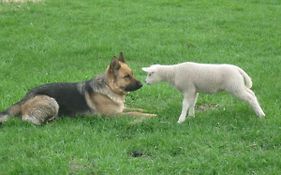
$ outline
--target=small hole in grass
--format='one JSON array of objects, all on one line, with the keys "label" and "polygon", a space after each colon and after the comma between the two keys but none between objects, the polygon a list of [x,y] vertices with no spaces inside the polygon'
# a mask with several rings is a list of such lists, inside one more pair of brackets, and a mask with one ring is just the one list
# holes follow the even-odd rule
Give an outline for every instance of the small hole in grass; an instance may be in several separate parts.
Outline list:
[{"label": "small hole in grass", "polygon": [[135,149],[130,151],[129,150],[128,155],[134,158],[145,157],[147,158],[151,156],[151,154],[147,152],[140,149]]},{"label": "small hole in grass", "polygon": [[176,147],[171,150],[170,151],[170,155],[174,157],[178,156],[179,155],[184,154],[184,150],[183,147]]},{"label": "small hole in grass", "polygon": [[144,154],[144,152],[139,150],[134,150],[130,152],[130,156],[133,157],[142,157]]}]

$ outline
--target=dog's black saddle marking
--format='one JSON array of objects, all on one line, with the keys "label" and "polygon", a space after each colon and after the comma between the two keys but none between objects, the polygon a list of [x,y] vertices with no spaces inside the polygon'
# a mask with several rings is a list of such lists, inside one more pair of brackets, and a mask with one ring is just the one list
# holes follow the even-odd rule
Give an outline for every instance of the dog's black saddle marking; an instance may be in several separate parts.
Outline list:
[{"label": "dog's black saddle marking", "polygon": [[[91,110],[88,106],[85,98],[85,94],[86,88],[88,91],[92,89],[87,81],[86,82],[78,83],[52,83],[43,85],[35,88],[31,90],[28,94],[28,96],[45,95],[49,96],[55,99],[57,102],[59,106],[59,116],[65,116],[63,115],[72,116],[76,116],[74,115],[90,112]],[[80,90],[78,88],[79,85],[81,85]]]}]

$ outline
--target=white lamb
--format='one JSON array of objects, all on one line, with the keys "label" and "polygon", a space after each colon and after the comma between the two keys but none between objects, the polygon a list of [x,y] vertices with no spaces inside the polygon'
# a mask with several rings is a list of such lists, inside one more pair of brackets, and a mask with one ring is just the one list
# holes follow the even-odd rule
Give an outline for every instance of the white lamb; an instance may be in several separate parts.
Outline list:
[{"label": "white lamb", "polygon": [[226,91],[239,98],[249,103],[255,112],[258,117],[264,117],[265,115],[259,104],[257,99],[254,93],[250,88],[252,87],[252,83],[251,79],[247,74],[247,73],[237,66],[228,64],[202,64],[190,62],[183,63],[172,65],[152,65],[149,67],[142,68],[143,71],[147,72],[147,76],[146,80],[145,80],[147,84],[152,84],[160,82],[165,81],[176,87],[180,91],[183,93],[184,98],[182,104],[182,111],[178,120],[178,123],[182,123],[185,121],[187,112],[188,110],[188,116],[195,116],[194,108],[199,92],[212,93],[222,91]]}]

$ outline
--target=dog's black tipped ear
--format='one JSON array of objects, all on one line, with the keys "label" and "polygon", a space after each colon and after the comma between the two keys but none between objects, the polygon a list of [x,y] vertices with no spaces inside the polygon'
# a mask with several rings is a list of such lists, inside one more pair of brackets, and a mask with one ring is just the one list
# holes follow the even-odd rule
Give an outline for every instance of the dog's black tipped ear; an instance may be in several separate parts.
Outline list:
[{"label": "dog's black tipped ear", "polygon": [[121,66],[119,63],[119,62],[116,58],[115,56],[115,60],[113,56],[113,60],[111,62],[110,66],[110,70],[119,70]]},{"label": "dog's black tipped ear", "polygon": [[125,63],[125,59],[123,53],[124,52],[120,52],[118,60],[121,62]]}]

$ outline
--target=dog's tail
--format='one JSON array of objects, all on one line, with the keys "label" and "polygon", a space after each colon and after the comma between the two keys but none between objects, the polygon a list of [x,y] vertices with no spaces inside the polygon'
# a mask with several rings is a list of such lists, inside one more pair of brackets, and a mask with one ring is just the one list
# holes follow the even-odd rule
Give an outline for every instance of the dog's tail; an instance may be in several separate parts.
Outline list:
[{"label": "dog's tail", "polygon": [[8,120],[9,115],[5,112],[0,112],[0,124]]},{"label": "dog's tail", "polygon": [[4,111],[2,112],[0,112],[0,124],[8,120],[10,117],[15,116],[20,116],[22,112],[22,106],[26,101],[35,96],[37,91],[32,91],[28,93],[21,99],[21,100],[16,103],[12,105]]},{"label": "dog's tail", "polygon": [[237,67],[241,75],[243,76],[246,87],[251,88],[252,86],[252,81],[249,75],[242,69],[238,67]]},{"label": "dog's tail", "polygon": [[2,112],[0,112],[0,123],[2,123],[8,120],[9,118],[13,116],[17,116],[21,114],[21,109],[22,101],[21,101],[17,103],[9,107],[9,108]]}]

